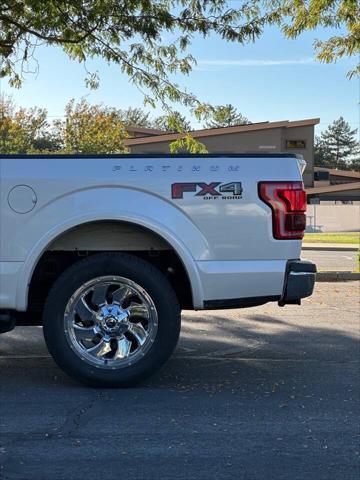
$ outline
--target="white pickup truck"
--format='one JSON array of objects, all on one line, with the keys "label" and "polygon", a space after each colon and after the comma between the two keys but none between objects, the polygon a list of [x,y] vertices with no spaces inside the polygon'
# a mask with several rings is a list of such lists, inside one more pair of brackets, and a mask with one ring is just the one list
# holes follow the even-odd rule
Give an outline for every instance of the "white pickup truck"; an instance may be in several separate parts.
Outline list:
[{"label": "white pickup truck", "polygon": [[208,309],[249,307],[275,301],[280,305],[300,303],[301,298],[312,295],[316,269],[314,264],[300,260],[302,238],[305,227],[306,196],[302,182],[303,159],[291,154],[226,154],[222,155],[76,155],[0,155],[0,332],[10,331],[16,325],[42,325],[48,348],[58,365],[72,377],[88,385],[101,386],[125,386],[134,384],[156,371],[171,355],[179,338],[181,309]]}]

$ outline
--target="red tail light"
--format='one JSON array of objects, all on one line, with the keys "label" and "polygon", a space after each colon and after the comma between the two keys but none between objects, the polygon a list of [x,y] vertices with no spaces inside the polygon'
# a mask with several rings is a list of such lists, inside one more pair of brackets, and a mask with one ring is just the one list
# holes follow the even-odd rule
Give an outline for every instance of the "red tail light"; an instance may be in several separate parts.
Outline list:
[{"label": "red tail light", "polygon": [[259,182],[259,198],[272,208],[273,228],[273,235],[275,239],[302,239],[306,225],[306,193],[301,182]]}]

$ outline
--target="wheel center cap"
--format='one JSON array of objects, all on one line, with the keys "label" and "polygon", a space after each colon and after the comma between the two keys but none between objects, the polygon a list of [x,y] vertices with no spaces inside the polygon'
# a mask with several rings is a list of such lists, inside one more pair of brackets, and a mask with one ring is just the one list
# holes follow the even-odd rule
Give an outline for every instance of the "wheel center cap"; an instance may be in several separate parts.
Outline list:
[{"label": "wheel center cap", "polygon": [[111,316],[105,319],[105,325],[110,329],[114,328],[115,327],[117,323],[117,319],[115,317]]},{"label": "wheel center cap", "polygon": [[100,312],[98,318],[99,323],[102,330],[108,333],[115,333],[119,334],[123,333],[127,330],[128,326],[126,321],[128,317],[128,312],[117,305],[107,305],[102,307]]}]

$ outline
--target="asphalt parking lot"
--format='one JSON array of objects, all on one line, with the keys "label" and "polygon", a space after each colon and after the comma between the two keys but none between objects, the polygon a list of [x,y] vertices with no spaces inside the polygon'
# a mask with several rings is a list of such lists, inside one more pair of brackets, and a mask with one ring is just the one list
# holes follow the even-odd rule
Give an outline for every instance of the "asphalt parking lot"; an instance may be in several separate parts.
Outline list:
[{"label": "asphalt parking lot", "polygon": [[315,294],[300,307],[292,306],[281,308],[271,304],[251,309],[207,312],[184,312],[182,336],[177,351],[161,372],[139,387],[125,390],[99,390],[84,388],[68,378],[57,368],[45,349],[40,327],[20,328],[0,337],[0,480],[159,479],[262,479],[316,479],[339,480],[358,479],[360,474],[359,451],[359,283],[317,283]]},{"label": "asphalt parking lot", "polygon": [[303,250],[301,256],[303,260],[309,260],[315,263],[317,267],[318,271],[357,271],[358,263],[358,255],[357,251],[324,251],[317,249],[311,250]]}]

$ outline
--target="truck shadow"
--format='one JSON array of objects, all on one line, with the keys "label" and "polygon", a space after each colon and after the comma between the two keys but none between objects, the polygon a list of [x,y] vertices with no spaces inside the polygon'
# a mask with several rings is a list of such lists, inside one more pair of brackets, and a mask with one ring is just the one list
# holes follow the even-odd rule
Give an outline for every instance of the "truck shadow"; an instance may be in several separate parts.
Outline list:
[{"label": "truck shadow", "polygon": [[[301,318],[297,324],[270,315],[246,314],[246,322],[239,312],[237,321],[225,322],[224,317],[211,315],[211,320],[216,327],[212,335],[199,333],[185,336],[180,342],[177,351],[167,367],[151,381],[151,386],[162,385],[174,386],[173,378],[184,390],[184,385],[220,389],[244,388],[267,383],[303,380],[307,383],[317,382],[319,375],[323,376],[326,370],[334,371],[338,368],[345,373],[347,365],[356,369],[359,364],[359,340],[351,333],[347,333],[336,328],[301,326]],[[198,319],[192,319],[196,326]]]},{"label": "truck shadow", "polygon": [[[265,314],[234,311],[229,315],[226,311],[194,313],[186,312],[183,316],[183,325],[181,338],[174,354],[161,371],[135,389],[173,389],[181,391],[198,389],[219,391],[251,387],[255,385],[306,379],[307,383],[316,382],[320,371],[340,367],[353,366],[358,361],[359,343],[351,331],[347,333],[335,327],[324,328],[302,324],[301,319],[289,321],[281,317]],[[40,327],[18,327],[14,331],[0,336],[0,368],[2,385],[25,385],[36,387],[56,386],[65,390],[84,388],[72,381],[57,367],[47,352]]]}]

